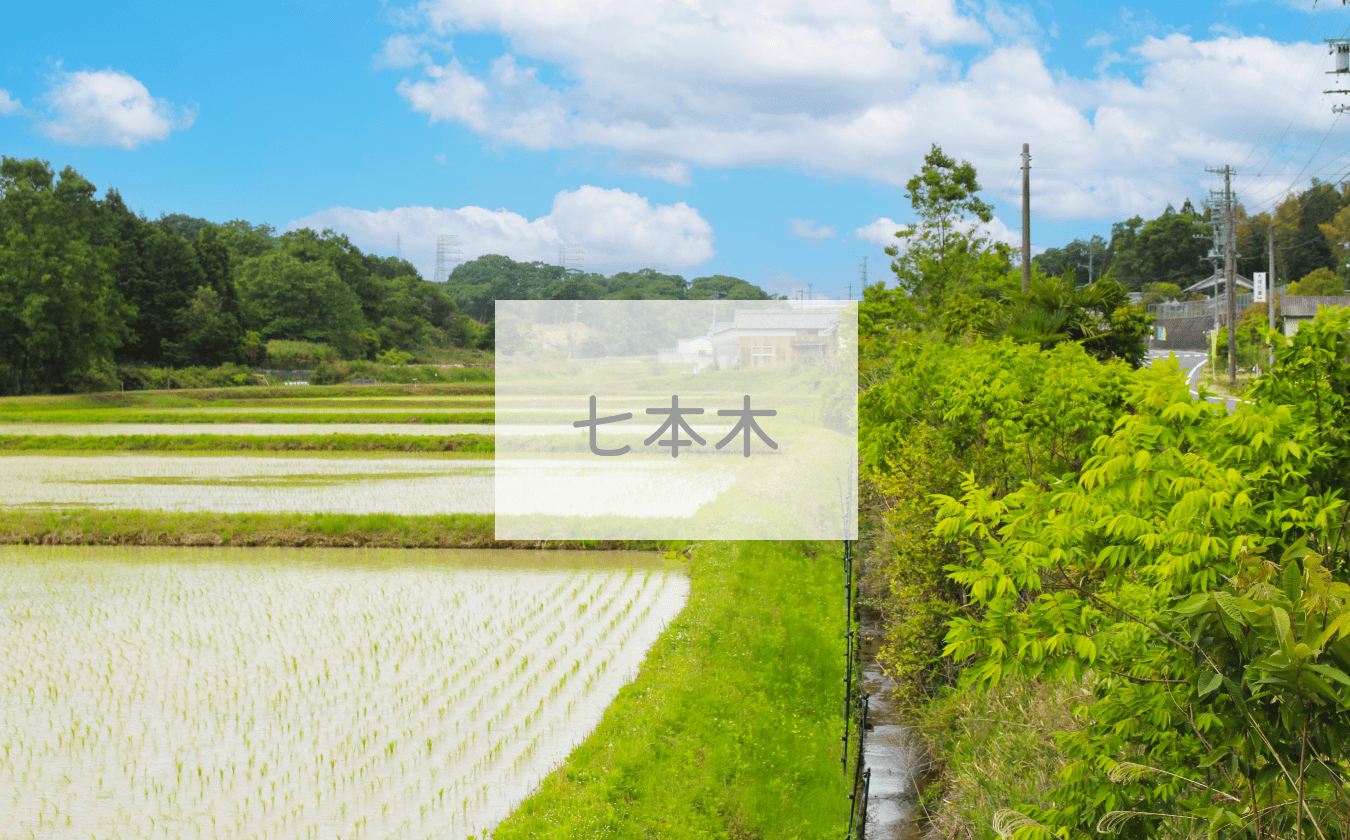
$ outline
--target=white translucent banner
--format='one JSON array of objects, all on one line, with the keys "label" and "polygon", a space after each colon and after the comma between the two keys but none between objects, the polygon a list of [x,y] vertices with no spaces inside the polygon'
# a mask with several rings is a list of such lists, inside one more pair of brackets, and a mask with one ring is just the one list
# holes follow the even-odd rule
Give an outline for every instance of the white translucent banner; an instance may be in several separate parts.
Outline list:
[{"label": "white translucent banner", "polygon": [[501,539],[840,539],[855,537],[857,440],[856,303],[829,301],[498,301],[496,309],[496,536]]}]

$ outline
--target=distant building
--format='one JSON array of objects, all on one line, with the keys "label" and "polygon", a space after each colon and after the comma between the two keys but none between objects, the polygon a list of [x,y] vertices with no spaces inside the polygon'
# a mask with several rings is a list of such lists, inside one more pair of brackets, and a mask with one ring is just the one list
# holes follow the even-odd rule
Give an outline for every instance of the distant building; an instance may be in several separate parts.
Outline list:
[{"label": "distant building", "polygon": [[1312,321],[1320,307],[1341,307],[1350,306],[1350,296],[1282,296],[1279,303],[1279,312],[1284,320],[1283,332],[1286,337],[1293,337],[1304,323]]},{"label": "distant building", "polygon": [[[1226,279],[1223,272],[1216,272],[1207,278],[1183,289],[1185,293],[1201,292],[1210,297],[1214,297],[1217,289],[1223,290],[1217,294],[1223,299],[1223,294],[1226,290]],[[1253,286],[1252,281],[1244,276],[1235,273],[1234,286],[1240,290],[1252,291]]]},{"label": "distant building", "polygon": [[785,310],[737,310],[734,322],[734,331],[738,340],[738,365],[740,369],[783,367],[799,362],[821,361],[835,353],[839,320],[838,309],[822,309],[817,311]]}]

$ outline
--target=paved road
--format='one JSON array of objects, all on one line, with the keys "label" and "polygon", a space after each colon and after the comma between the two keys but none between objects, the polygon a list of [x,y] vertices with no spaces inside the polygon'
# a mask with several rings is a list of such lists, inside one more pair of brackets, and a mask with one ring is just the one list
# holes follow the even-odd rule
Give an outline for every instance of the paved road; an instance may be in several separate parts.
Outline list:
[{"label": "paved road", "polygon": [[[1148,352],[1147,360],[1151,362],[1156,359],[1165,359],[1169,355],[1175,355],[1180,365],[1180,371],[1185,378],[1192,394],[1198,396],[1196,388],[1207,359],[1207,353],[1200,351],[1155,351]],[[1222,404],[1232,411],[1240,400],[1234,397],[1225,398],[1216,396],[1209,396],[1208,401],[1217,404]]]}]

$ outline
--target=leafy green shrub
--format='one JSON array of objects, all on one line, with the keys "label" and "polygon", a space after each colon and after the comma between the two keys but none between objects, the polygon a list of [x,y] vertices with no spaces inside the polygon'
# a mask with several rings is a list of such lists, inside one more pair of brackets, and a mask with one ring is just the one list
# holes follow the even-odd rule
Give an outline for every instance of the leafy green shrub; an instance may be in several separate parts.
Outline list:
[{"label": "leafy green shrub", "polygon": [[[248,368],[233,363],[212,368],[198,366],[179,369],[119,365],[116,370],[116,376],[124,390],[149,390],[234,387],[262,384],[261,380]],[[116,381],[110,390],[117,388]]]},{"label": "leafy green shrub", "polygon": [[322,361],[318,364],[310,375],[309,380],[312,384],[321,385],[338,384],[346,381],[351,372],[349,364],[341,360],[333,359]]},{"label": "leafy green shrub", "polygon": [[1345,294],[1345,281],[1328,268],[1323,267],[1315,270],[1295,283],[1290,284],[1286,293],[1291,296],[1336,296]]},{"label": "leafy green shrub", "polygon": [[333,361],[339,359],[339,353],[328,344],[305,341],[274,339],[266,343],[266,363],[280,367],[303,368],[326,361]]},{"label": "leafy green shrub", "polygon": [[1323,313],[1291,341],[1278,340],[1276,365],[1234,414],[1192,397],[1172,363],[1131,376],[1127,406],[1074,480],[1024,484],[1009,494],[966,477],[960,497],[941,497],[937,534],[959,548],[960,560],[948,568],[971,601],[949,624],[945,654],[964,667],[962,686],[975,693],[1014,677],[1065,680],[1092,688],[1083,727],[1060,737],[1064,782],[1041,802],[1025,802],[1002,822],[1021,826],[1017,837],[1153,837],[1205,827],[1211,837],[1350,837],[1350,558],[1345,496],[1350,487],[1350,369],[1350,312]]}]

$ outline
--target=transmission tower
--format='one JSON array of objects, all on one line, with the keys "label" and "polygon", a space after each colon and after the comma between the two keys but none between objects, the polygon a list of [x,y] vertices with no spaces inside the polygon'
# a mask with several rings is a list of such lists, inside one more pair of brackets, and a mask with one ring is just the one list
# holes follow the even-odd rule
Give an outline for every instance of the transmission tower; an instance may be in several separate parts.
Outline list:
[{"label": "transmission tower", "polygon": [[564,276],[584,273],[585,252],[584,245],[580,243],[559,245],[558,265],[563,269]]},{"label": "transmission tower", "polygon": [[462,261],[461,242],[460,237],[455,235],[438,235],[437,240],[437,251],[435,277],[435,282],[444,283],[448,281],[449,275],[453,268]]}]

